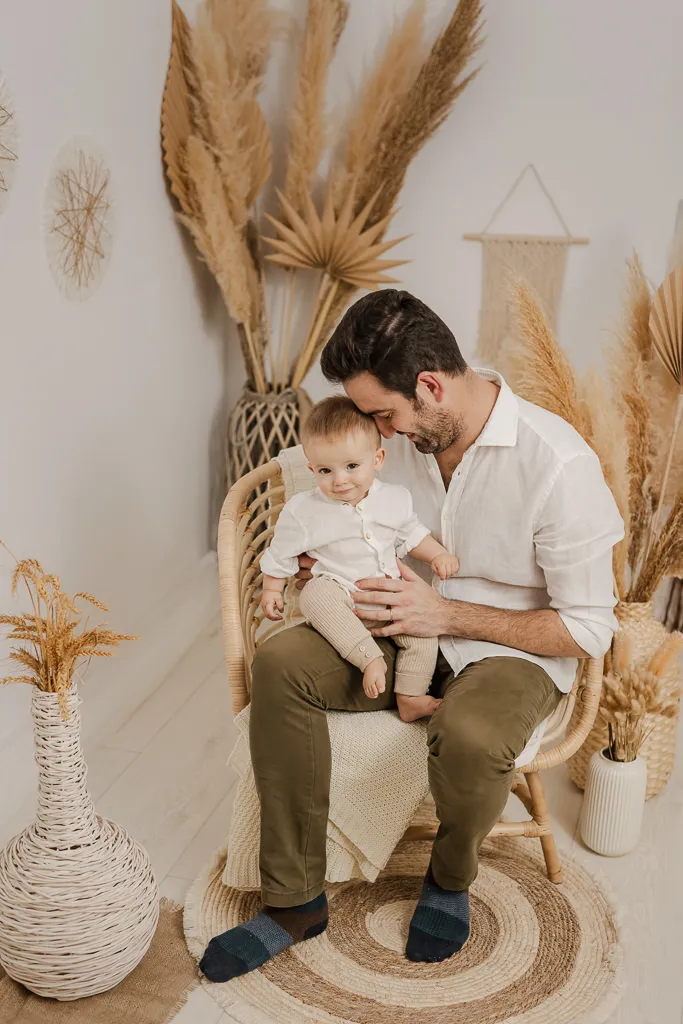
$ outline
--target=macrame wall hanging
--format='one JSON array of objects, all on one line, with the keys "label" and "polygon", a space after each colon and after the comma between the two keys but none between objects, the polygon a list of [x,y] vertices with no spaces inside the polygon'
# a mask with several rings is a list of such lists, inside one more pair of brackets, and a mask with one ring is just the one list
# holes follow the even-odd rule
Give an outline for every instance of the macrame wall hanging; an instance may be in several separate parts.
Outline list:
[{"label": "macrame wall hanging", "polygon": [[[544,305],[552,327],[555,328],[567,261],[568,247],[575,244],[587,244],[589,239],[573,237],[558,208],[534,165],[529,163],[522,171],[480,234],[464,234],[464,239],[482,242],[483,249],[482,295],[478,344],[478,354],[483,365],[505,371],[503,351],[510,331],[510,318],[508,295],[510,279],[517,277],[523,278],[535,289]],[[495,234],[489,230],[528,172],[532,173],[549,202],[562,228],[562,235]]]}]

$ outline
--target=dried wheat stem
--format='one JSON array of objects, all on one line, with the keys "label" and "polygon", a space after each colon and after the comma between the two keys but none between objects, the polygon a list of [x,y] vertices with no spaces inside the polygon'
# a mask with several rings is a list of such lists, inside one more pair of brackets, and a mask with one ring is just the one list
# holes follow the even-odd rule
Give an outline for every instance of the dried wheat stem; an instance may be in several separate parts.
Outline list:
[{"label": "dried wheat stem", "polygon": [[683,391],[678,396],[674,421],[665,468],[661,485],[656,512],[651,521],[645,556],[642,563],[646,562],[659,526],[662,506],[666,492],[680,424],[683,413]]},{"label": "dried wheat stem", "polygon": [[264,394],[268,391],[262,362],[257,353],[253,336],[251,329],[248,323],[244,322],[241,326],[243,330],[252,362],[252,367],[254,379],[254,383],[257,391]]},{"label": "dried wheat stem", "polygon": [[281,377],[283,389],[286,385],[289,374],[289,356],[291,344],[292,325],[293,321],[294,302],[297,280],[297,271],[293,269],[290,273],[290,280],[287,295],[287,315],[281,369]]},{"label": "dried wheat stem", "polygon": [[304,340],[291,373],[289,382],[290,386],[295,386],[294,381],[297,377],[303,364],[304,354],[308,347],[308,343],[317,320],[323,297],[329,284],[329,274],[321,271],[318,283],[318,287],[313,307],[308,322],[308,326],[304,336]]},{"label": "dried wheat stem", "polygon": [[325,297],[297,364],[297,370],[293,376],[293,387],[299,387],[311,368],[317,354],[317,347],[323,327],[340,283],[338,278],[331,279],[326,275],[329,285],[326,292]]}]

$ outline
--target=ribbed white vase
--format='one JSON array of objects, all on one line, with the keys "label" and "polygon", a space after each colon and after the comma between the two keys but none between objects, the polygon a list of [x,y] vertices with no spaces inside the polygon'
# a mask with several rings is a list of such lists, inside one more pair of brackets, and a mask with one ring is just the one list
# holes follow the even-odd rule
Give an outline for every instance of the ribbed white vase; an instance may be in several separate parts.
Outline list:
[{"label": "ribbed white vase", "polygon": [[581,838],[590,849],[604,856],[621,856],[633,850],[640,837],[647,784],[647,763],[640,757],[630,762],[616,762],[606,757],[606,749],[593,754],[590,761],[584,799],[580,819]]}]

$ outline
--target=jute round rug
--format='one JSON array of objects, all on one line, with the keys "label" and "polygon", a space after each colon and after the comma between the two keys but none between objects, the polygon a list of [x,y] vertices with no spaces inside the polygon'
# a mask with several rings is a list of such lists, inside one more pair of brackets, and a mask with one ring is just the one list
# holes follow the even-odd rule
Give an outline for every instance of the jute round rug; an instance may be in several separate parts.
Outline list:
[{"label": "jute round rug", "polygon": [[[328,887],[330,924],[325,934],[288,950],[256,972],[223,984],[204,983],[214,999],[238,1021],[250,1024],[420,1024],[604,1024],[618,1000],[622,958],[614,911],[599,884],[575,861],[563,855],[564,883],[558,887],[547,881],[539,845],[528,840],[498,839],[486,843],[482,851],[480,873],[471,893],[472,936],[459,955],[441,964],[412,964],[403,956],[408,926],[428,862],[431,844],[423,842],[402,843],[376,883],[350,882]],[[195,882],[185,904],[185,933],[191,953],[199,959],[210,937],[252,916],[259,909],[259,894],[228,889],[220,880],[226,853],[224,849]]]}]

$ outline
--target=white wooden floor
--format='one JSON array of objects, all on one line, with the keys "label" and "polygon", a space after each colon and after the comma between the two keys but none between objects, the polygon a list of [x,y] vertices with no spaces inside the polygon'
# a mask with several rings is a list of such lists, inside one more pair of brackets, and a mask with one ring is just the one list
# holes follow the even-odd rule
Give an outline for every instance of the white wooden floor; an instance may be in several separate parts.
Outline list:
[{"label": "white wooden floor", "polygon": [[[146,846],[153,860],[162,894],[182,903],[188,887],[226,835],[236,779],[224,763],[235,738],[222,651],[219,620],[217,615],[154,693],[132,712],[125,724],[94,749],[86,749],[90,789],[99,812],[118,821]],[[663,794],[647,804],[643,839],[636,853],[621,859],[601,858],[582,848],[576,829],[582,795],[570,784],[563,766],[548,774],[546,785],[560,843],[606,880],[621,911],[627,942],[627,965],[623,1000],[608,1024],[683,1024],[683,966],[681,932],[683,925],[683,754],[680,750],[676,775]],[[176,1019],[177,1024],[230,1024],[231,1020],[203,989],[197,989]],[[24,808],[24,821],[0,819],[0,845],[31,819],[33,807]]]}]

